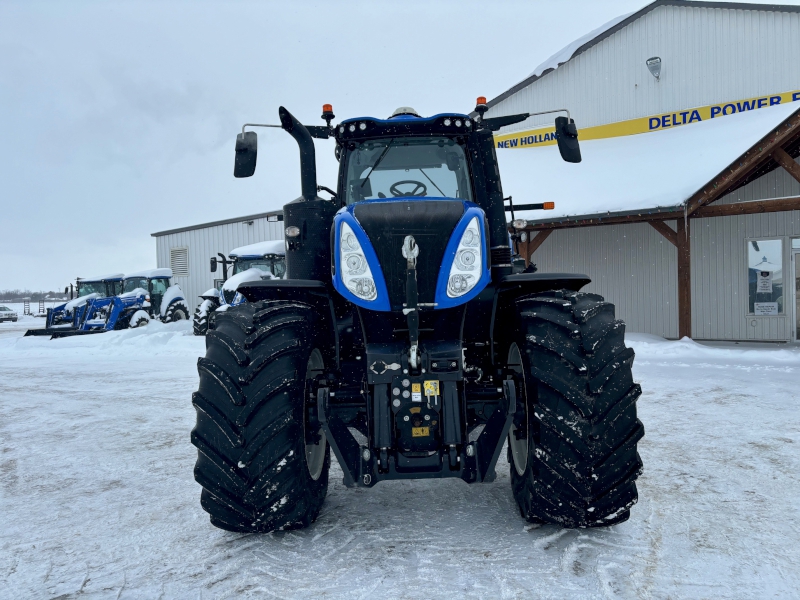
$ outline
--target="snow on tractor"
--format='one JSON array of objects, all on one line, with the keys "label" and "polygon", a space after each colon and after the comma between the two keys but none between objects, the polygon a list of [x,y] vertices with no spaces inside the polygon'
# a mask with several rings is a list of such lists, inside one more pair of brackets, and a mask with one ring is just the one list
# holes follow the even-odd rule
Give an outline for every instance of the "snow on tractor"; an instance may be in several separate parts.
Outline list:
[{"label": "snow on tractor", "polygon": [[[304,126],[281,106],[279,125],[295,139],[300,148],[302,196],[284,207],[287,278],[239,283],[238,291],[247,301],[218,314],[206,338],[206,356],[198,360],[199,388],[192,398],[198,417],[190,439],[199,451],[194,476],[202,488],[201,503],[215,526],[237,532],[263,532],[307,526],[316,519],[327,493],[331,451],[340,464],[346,486],[372,487],[383,480],[457,478],[469,483],[494,481],[496,461],[507,439],[511,487],[524,519],[573,527],[607,526],[627,520],[637,497],[635,481],[643,468],[636,447],[644,432],[635,408],[641,389],[632,379],[633,352],[624,345],[624,324],[615,318],[615,307],[597,295],[579,291],[591,280],[583,274],[523,273],[513,266],[493,132],[526,119],[529,113],[484,119],[485,99],[479,98],[477,118],[448,112],[425,118],[404,107],[387,119],[365,117],[345,120],[334,127],[330,104],[322,109],[327,126]],[[330,200],[318,197],[314,139],[334,139],[339,168],[338,185]],[[251,177],[256,167],[257,136],[244,126],[236,141],[235,177]],[[577,131],[571,118],[558,116],[555,123],[560,154],[568,162],[580,162]]]},{"label": "snow on tractor", "polygon": [[123,292],[113,299],[113,305],[105,324],[105,330],[141,327],[153,319],[167,323],[188,319],[189,309],[180,286],[176,284],[171,285],[170,281],[173,275],[171,268],[159,268],[126,274],[123,283]]},{"label": "snow on tractor", "polygon": [[[218,264],[222,264],[223,282],[219,289],[211,288],[200,296],[202,301],[195,311],[193,322],[194,335],[206,335],[208,328],[213,329],[214,312],[221,308],[226,311],[228,306],[235,306],[245,301],[244,297],[237,292],[239,284],[266,279],[284,278],[286,274],[285,253],[285,240],[272,240],[239,247],[229,253],[229,260],[220,252],[220,261],[215,257],[211,257],[210,266],[211,273],[216,272]],[[232,266],[232,276],[228,278],[228,266]]]},{"label": "snow on tractor", "polygon": [[[122,291],[123,273],[95,277],[77,278],[75,289],[75,297],[63,304],[47,310],[46,323],[45,328],[28,330],[24,336],[42,336],[46,335],[60,337],[80,330],[86,319],[87,311],[91,307],[101,308],[110,304],[110,299]],[[64,290],[67,293],[69,287]]]},{"label": "snow on tractor", "polygon": [[172,274],[171,268],[150,270],[93,280],[78,279],[77,286],[79,297],[48,312],[47,325],[44,329],[30,330],[25,335],[49,335],[53,338],[99,333],[146,325],[153,318],[168,322],[188,319],[189,310],[179,285],[169,285]]}]

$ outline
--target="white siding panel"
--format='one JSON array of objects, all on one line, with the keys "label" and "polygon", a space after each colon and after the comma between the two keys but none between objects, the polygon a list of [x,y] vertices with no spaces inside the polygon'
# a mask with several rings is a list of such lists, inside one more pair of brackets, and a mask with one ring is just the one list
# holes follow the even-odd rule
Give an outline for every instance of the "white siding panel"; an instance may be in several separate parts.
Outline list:
[{"label": "white siding panel", "polygon": [[587,274],[593,281],[584,290],[602,295],[609,301],[615,303],[618,317],[626,321],[628,331],[649,333],[672,338],[677,337],[677,253],[674,247],[648,224],[632,224],[556,230],[532,256],[540,272],[570,272]]},{"label": "white siding panel", "polygon": [[[694,107],[788,91],[800,87],[800,63],[797,59],[797,41],[800,37],[800,13],[775,12],[694,7],[662,6],[652,11],[490,109],[487,117],[568,107],[580,128]],[[534,118],[502,130],[506,132],[552,124],[552,115]],[[652,56],[662,57],[662,74],[659,82],[646,69],[645,60]],[[521,64],[519,69],[524,72],[528,66]]]}]

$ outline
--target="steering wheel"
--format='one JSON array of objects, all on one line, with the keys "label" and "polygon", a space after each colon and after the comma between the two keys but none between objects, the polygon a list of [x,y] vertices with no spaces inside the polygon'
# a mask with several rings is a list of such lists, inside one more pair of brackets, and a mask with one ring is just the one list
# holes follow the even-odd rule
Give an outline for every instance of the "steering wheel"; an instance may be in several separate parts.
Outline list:
[{"label": "steering wheel", "polygon": [[[426,196],[427,191],[427,187],[424,183],[414,180],[402,180],[404,181],[399,181],[391,185],[389,190],[394,197],[407,196]],[[415,188],[409,193],[400,191],[397,187],[405,184],[414,184]]]}]

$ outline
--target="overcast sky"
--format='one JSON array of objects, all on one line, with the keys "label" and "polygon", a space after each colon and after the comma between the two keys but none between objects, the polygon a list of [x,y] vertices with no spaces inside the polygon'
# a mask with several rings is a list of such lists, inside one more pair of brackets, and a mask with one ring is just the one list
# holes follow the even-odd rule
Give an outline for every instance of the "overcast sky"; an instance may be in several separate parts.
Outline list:
[{"label": "overcast sky", "polygon": [[[78,277],[156,267],[153,232],[276,209],[299,195],[298,146],[283,131],[259,130],[259,168],[255,177],[239,181],[232,177],[234,139],[243,122],[278,122],[277,107],[284,105],[306,124],[321,124],[321,104],[332,103],[338,119],[367,115],[385,118],[400,105],[414,106],[421,114],[472,110],[477,95],[495,96],[527,76],[540,63],[568,43],[617,16],[647,5],[641,0],[456,1],[284,2],[12,2],[0,0],[0,288],[58,289]],[[319,183],[334,188],[336,166],[332,141],[317,141]]]}]

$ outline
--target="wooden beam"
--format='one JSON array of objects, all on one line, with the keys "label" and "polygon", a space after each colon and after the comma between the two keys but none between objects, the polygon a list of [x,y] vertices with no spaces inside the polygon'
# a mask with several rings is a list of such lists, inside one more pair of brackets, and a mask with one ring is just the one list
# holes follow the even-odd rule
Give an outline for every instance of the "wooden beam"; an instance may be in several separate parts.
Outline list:
[{"label": "wooden beam", "polygon": [[526,254],[527,252],[526,260],[529,261],[532,255],[543,243],[552,233],[554,229],[547,229],[539,232],[536,236],[531,238],[527,245]]},{"label": "wooden beam", "polygon": [[786,151],[781,148],[777,148],[772,152],[772,156],[778,164],[782,167],[796,180],[800,183],[800,166]]},{"label": "wooden beam", "polygon": [[692,334],[691,327],[691,265],[690,242],[690,226],[691,220],[680,217],[677,221],[677,234],[676,232],[678,255],[678,333],[679,338],[687,337],[691,338]]},{"label": "wooden beam", "polygon": [[565,221],[536,224],[531,224],[525,229],[529,231],[539,231],[580,227],[621,224],[649,222],[654,221],[673,220],[684,217],[684,213],[681,209],[680,211],[658,212],[644,212],[640,214],[621,216],[598,217]]},{"label": "wooden beam", "polygon": [[800,112],[789,118],[778,126],[725,169],[709,183],[691,197],[687,203],[689,216],[701,207],[710,203],[724,195],[730,188],[764,163],[772,159],[772,152],[789,142],[800,133]]},{"label": "wooden beam", "polygon": [[692,218],[704,218],[741,215],[754,214],[800,210],[800,197],[785,198],[737,203],[724,205],[715,205],[705,206],[697,210],[692,216]]},{"label": "wooden beam", "polygon": [[662,221],[649,221],[649,224],[672,244],[677,247],[678,245],[676,232],[670,228],[667,224]]}]

